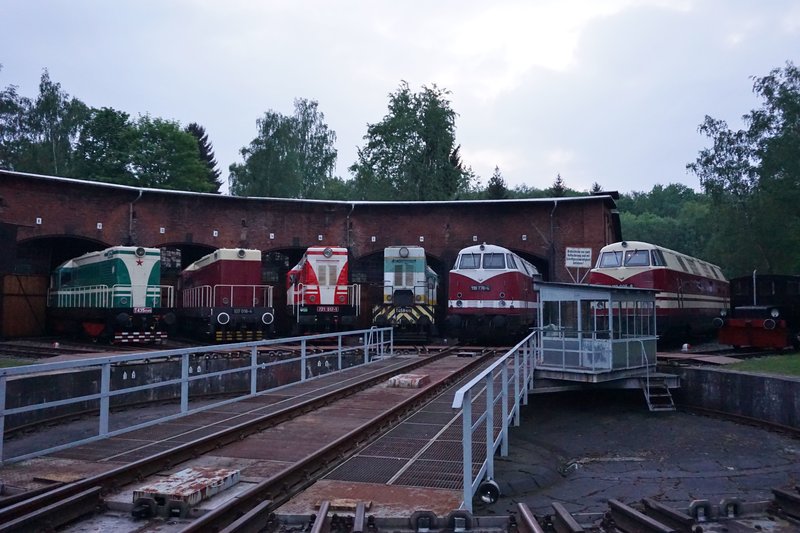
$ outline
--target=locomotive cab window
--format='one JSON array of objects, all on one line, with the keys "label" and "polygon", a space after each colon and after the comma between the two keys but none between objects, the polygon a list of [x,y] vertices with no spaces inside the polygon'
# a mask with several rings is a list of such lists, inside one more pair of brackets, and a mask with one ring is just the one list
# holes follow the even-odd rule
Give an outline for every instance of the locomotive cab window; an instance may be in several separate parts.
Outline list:
[{"label": "locomotive cab window", "polygon": [[666,266],[667,264],[665,259],[661,250],[653,249],[655,250],[651,250],[652,266]]},{"label": "locomotive cab window", "polygon": [[515,269],[519,269],[518,268],[514,259],[513,255],[509,254],[507,254],[507,260],[509,268]]},{"label": "locomotive cab window", "polygon": [[505,267],[504,254],[500,253],[485,253],[483,259],[483,269],[504,269]]},{"label": "locomotive cab window", "polygon": [[614,251],[612,252],[606,252],[602,253],[598,263],[598,268],[612,268],[621,266],[622,252],[620,251]]},{"label": "locomotive cab window", "polygon": [[458,268],[463,269],[476,269],[480,268],[480,254],[465,253],[461,255],[459,263]]},{"label": "locomotive cab window", "polygon": [[625,255],[625,266],[633,267],[638,266],[649,266],[649,254],[647,250],[634,250],[632,251],[627,251]]}]

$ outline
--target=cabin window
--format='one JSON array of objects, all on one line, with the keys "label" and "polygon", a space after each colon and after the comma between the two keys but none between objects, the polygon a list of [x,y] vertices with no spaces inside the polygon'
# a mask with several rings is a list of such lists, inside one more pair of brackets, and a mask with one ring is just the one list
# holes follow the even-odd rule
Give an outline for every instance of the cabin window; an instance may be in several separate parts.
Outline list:
[{"label": "cabin window", "polygon": [[483,259],[483,269],[504,269],[505,267],[504,254],[500,253],[485,253]]},{"label": "cabin window", "polygon": [[697,275],[701,275],[701,273],[697,266],[696,262],[695,261],[691,259],[687,259],[687,261],[692,272],[693,273]]},{"label": "cabin window", "polygon": [[683,271],[688,272],[688,269],[682,257],[678,256],[676,256],[676,258],[680,266]]},{"label": "cabin window", "polygon": [[651,250],[652,262],[652,266],[666,266],[666,262],[661,250],[653,249],[655,250]]},{"label": "cabin window", "polygon": [[318,278],[319,286],[332,286],[336,285],[337,279],[337,268],[336,264],[330,265],[323,264],[319,266]]},{"label": "cabin window", "polygon": [[480,268],[480,254],[466,253],[461,255],[459,267],[461,269],[476,269]]},{"label": "cabin window", "polygon": [[396,265],[394,267],[394,285],[395,287],[403,285],[404,279],[404,268],[402,264]]},{"label": "cabin window", "polygon": [[649,266],[649,254],[647,250],[634,250],[632,251],[627,251],[625,255],[625,266],[631,267],[644,266]]},{"label": "cabin window", "polygon": [[518,269],[516,262],[514,259],[513,255],[509,254],[507,254],[507,261],[509,268],[514,269]]},{"label": "cabin window", "polygon": [[613,252],[606,252],[602,253],[599,262],[599,268],[612,268],[621,266],[622,252],[620,251],[615,251]]}]

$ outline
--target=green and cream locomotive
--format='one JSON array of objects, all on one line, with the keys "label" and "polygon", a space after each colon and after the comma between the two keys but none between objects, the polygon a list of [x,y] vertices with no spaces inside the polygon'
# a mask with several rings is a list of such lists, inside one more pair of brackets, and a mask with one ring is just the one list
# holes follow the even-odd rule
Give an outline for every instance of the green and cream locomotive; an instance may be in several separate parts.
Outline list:
[{"label": "green and cream locomotive", "polygon": [[51,331],[56,334],[84,334],[96,340],[106,340],[112,343],[160,343],[167,339],[169,327],[175,323],[173,287],[161,285],[161,254],[159,249],[130,246],[117,246],[100,251],[91,252],[65,262],[53,272],[48,293],[48,320]]}]

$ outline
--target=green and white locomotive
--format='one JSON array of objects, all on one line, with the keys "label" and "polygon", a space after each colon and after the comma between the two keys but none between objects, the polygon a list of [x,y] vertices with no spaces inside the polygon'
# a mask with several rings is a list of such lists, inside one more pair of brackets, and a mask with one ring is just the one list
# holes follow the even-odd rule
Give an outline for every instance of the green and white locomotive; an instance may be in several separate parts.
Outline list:
[{"label": "green and white locomotive", "polygon": [[48,320],[51,331],[56,334],[85,334],[95,340],[100,339],[115,343],[160,343],[167,339],[168,328],[175,323],[173,287],[161,285],[161,254],[160,249],[130,246],[117,246],[100,251],[91,252],[65,262],[52,273],[48,295]]},{"label": "green and white locomotive", "polygon": [[427,264],[424,247],[416,246],[391,246],[384,249],[384,282],[382,303],[373,307],[373,324],[380,327],[392,326],[398,339],[420,340],[428,338],[435,333],[438,283],[438,275]]}]

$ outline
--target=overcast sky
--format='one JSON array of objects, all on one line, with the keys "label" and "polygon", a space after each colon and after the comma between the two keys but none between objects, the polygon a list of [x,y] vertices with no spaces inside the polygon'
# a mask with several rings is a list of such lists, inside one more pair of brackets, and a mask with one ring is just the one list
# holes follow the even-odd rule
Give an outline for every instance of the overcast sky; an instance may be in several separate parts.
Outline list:
[{"label": "overcast sky", "polygon": [[682,183],[699,190],[699,181],[684,169],[709,142],[696,131],[706,114],[740,127],[740,116],[761,104],[752,92],[752,76],[762,76],[789,61],[800,63],[800,2],[789,0],[556,0],[552,1],[394,0],[390,1],[254,0],[0,0],[0,86],[17,85],[20,95],[35,97],[43,68],[69,94],[94,107],[104,107],[205,126],[225,179],[231,163],[242,161],[239,151],[256,136],[256,120],[269,109],[291,116],[295,97],[316,100],[328,126],[337,133],[337,175],[347,178],[368,125],[379,122],[387,113],[388,96],[406,79],[413,91],[435,84],[449,90],[463,159],[486,183],[497,165],[509,186],[549,187],[559,172],[568,187],[587,191],[595,181],[608,190],[649,191],[654,184]]}]

